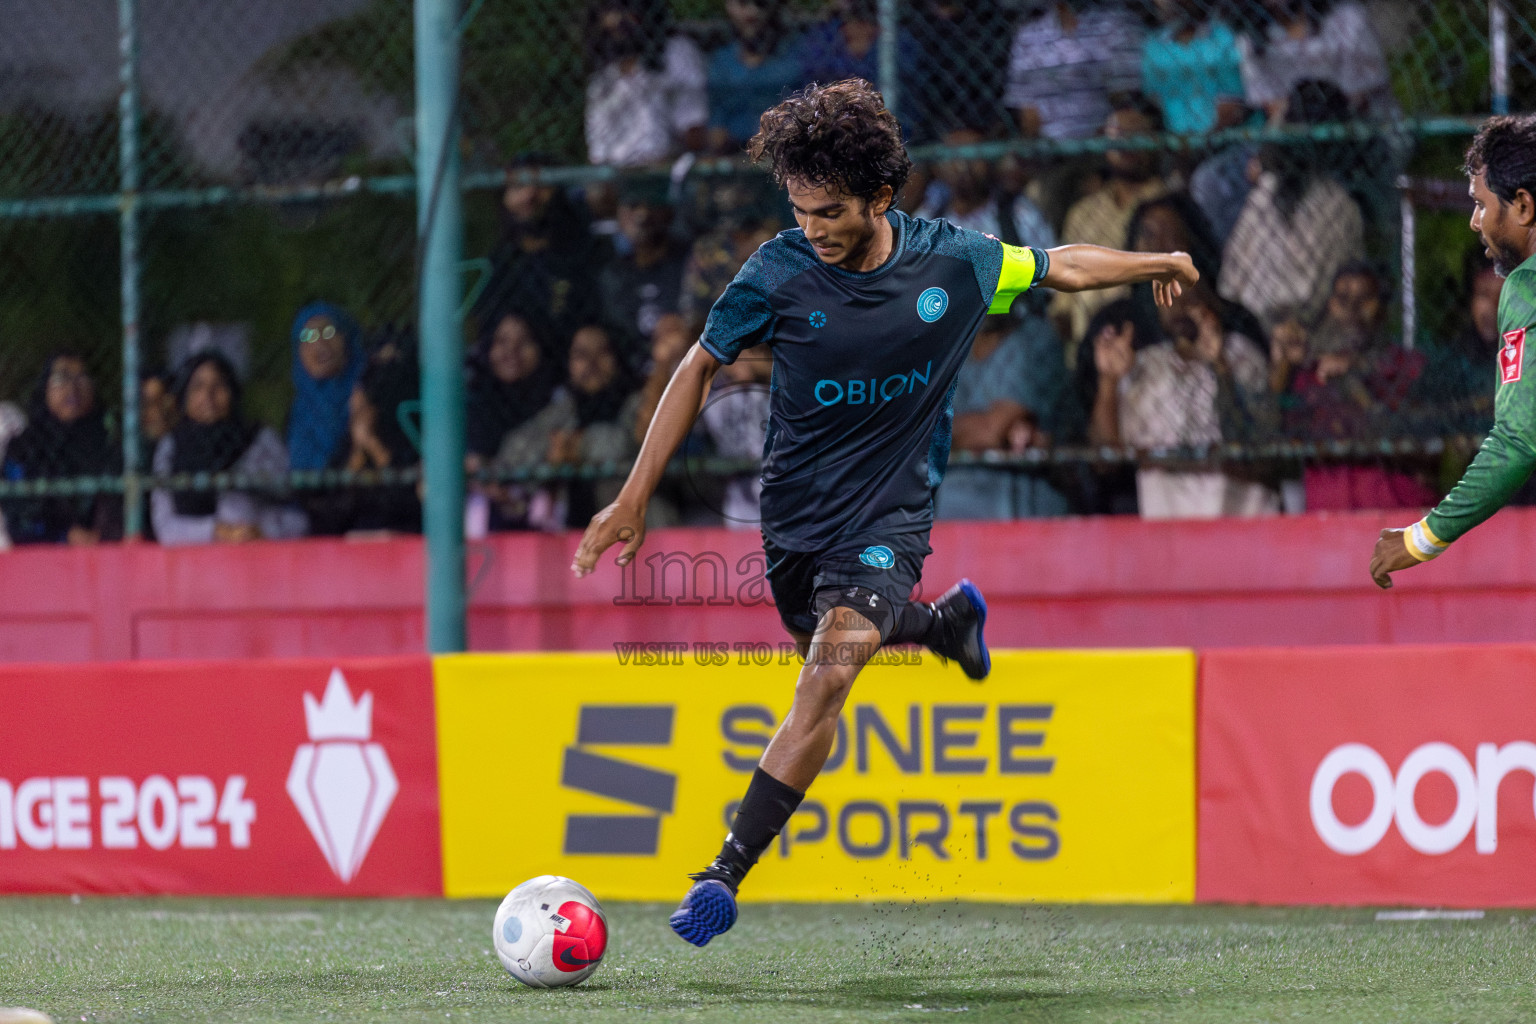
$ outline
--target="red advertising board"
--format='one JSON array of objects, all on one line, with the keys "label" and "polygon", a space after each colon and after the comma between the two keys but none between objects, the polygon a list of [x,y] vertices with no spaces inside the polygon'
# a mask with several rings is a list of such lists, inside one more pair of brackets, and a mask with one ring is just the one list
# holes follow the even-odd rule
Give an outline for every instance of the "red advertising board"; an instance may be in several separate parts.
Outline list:
[{"label": "red advertising board", "polygon": [[1202,655],[1199,726],[1199,798],[1197,900],[1226,902],[1459,906],[1536,906],[1536,816],[1532,786],[1536,775],[1536,646],[1483,645],[1212,651]]},{"label": "red advertising board", "polygon": [[397,896],[442,893],[432,674],[429,658],[401,658],[341,661],[196,662],[0,667],[0,891]]}]

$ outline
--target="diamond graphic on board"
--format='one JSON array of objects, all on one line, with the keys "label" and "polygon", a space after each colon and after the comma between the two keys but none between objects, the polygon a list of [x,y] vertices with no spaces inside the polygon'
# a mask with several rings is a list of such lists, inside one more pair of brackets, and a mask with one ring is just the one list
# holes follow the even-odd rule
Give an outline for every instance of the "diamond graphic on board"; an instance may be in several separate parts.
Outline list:
[{"label": "diamond graphic on board", "polygon": [[349,882],[357,873],[397,793],[399,785],[383,746],[370,741],[373,694],[366,691],[355,703],[341,670],[333,667],[322,702],[306,691],[303,697],[309,741],[297,749],[287,782],[287,791],[333,872],[343,882]]}]

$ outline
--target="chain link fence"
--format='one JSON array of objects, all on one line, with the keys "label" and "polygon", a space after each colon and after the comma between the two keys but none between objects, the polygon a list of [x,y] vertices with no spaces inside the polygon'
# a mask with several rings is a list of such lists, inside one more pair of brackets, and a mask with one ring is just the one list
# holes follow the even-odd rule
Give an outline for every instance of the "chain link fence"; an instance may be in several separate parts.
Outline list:
[{"label": "chain link fence", "polygon": [[[790,222],[784,201],[740,155],[761,110],[801,84],[858,75],[878,82],[904,123],[918,170],[901,206],[1032,245],[1082,241],[1194,252],[1206,282],[1175,314],[1158,316],[1142,293],[1032,298],[978,350],[959,393],[956,469],[939,514],[985,517],[1139,510],[1148,515],[1423,503],[1456,474],[1491,421],[1494,349],[1489,310],[1497,290],[1469,231],[1460,155],[1478,118],[1536,104],[1536,23],[1526,6],[1463,0],[1151,0],[1121,4],[1016,0],[467,0],[457,113],[463,127],[471,530],[574,525],[613,492],[670,370],[746,254]],[[12,542],[86,540],[159,525],[178,540],[415,526],[419,380],[412,374],[417,277],[411,0],[78,0],[8,0],[0,64],[0,444],[6,445],[0,503]],[[750,523],[767,357],[733,368],[656,505],[662,521]]]}]

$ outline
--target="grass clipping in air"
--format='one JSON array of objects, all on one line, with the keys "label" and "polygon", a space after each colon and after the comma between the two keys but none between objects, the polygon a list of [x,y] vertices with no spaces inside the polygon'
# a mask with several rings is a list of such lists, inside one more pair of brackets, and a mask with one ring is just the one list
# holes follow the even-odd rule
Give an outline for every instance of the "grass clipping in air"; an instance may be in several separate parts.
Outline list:
[{"label": "grass clipping in air", "polygon": [[593,978],[575,989],[526,990],[503,971],[490,949],[494,902],[12,898],[0,901],[0,1006],[32,1006],[62,1021],[344,1022],[349,1021],[688,1021],[778,1024],[831,1020],[1126,1021],[1504,1021],[1536,1019],[1536,915],[1493,910],[1480,920],[1377,921],[1374,909],[1268,909],[1211,907],[1004,906],[983,904],[745,905],[737,928],[700,951],[681,943],[665,926],[671,906],[611,903],[609,955]]}]

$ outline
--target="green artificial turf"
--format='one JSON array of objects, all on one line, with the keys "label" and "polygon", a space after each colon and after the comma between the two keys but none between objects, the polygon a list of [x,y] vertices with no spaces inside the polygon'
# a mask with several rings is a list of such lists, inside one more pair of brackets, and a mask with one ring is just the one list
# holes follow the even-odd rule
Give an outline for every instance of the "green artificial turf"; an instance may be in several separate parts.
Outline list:
[{"label": "green artificial turf", "polygon": [[1495,910],[1479,921],[1378,922],[1372,910],[920,904],[744,906],[737,928],[702,951],[684,945],[666,929],[667,906],[609,904],[611,943],[605,963],[587,983],[569,990],[526,990],[504,973],[490,949],[493,902],[15,898],[0,901],[0,1005],[34,1006],[63,1021],[614,1021],[793,1022],[838,1020],[1511,1022],[1536,1020],[1536,914]]}]

